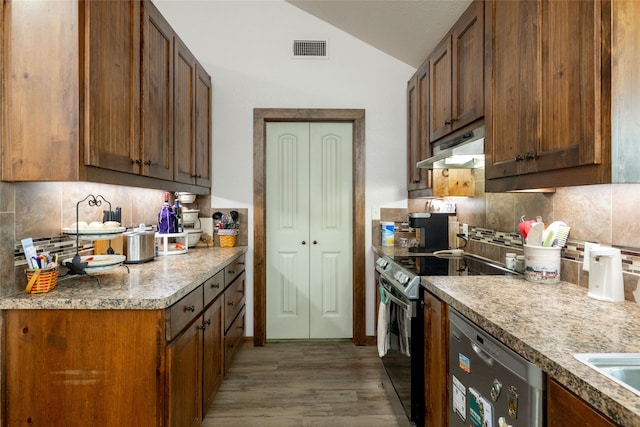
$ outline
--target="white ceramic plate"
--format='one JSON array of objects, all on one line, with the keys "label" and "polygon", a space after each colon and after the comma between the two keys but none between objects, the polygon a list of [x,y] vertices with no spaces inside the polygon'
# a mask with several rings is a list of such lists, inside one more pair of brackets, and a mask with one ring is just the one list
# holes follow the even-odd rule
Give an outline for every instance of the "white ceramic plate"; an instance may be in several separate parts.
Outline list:
[{"label": "white ceramic plate", "polygon": [[[85,269],[85,273],[94,273],[108,271],[113,269],[119,266],[126,260],[126,256],[120,255],[92,255],[88,256],[81,256],[81,262],[87,262],[87,266]],[[74,260],[71,258],[63,260],[63,264],[70,263]]]},{"label": "white ceramic plate", "polygon": [[66,234],[93,235],[105,235],[118,234],[123,232],[127,229],[124,227],[111,228],[97,229],[82,229],[78,230],[75,228],[69,228],[67,227],[62,229],[62,232]]},{"label": "white ceramic plate", "polygon": [[110,240],[114,238],[118,235],[123,233],[127,229],[124,227],[117,227],[119,228],[103,229],[83,229],[77,230],[74,228],[63,228],[62,231],[64,234],[73,235],[78,235],[78,237],[84,240]]}]

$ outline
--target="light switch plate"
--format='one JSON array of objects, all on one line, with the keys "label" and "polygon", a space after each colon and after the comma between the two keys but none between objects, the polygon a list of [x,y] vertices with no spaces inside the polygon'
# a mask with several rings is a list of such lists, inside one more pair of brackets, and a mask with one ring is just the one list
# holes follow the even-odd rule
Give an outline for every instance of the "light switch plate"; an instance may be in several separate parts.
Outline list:
[{"label": "light switch plate", "polygon": [[469,234],[469,228],[468,224],[464,223],[462,225],[462,232],[461,232],[468,240]]},{"label": "light switch plate", "polygon": [[590,269],[590,251],[596,248],[600,247],[600,245],[596,243],[589,242],[585,242],[584,254],[583,267],[583,271],[587,271],[587,273]]}]

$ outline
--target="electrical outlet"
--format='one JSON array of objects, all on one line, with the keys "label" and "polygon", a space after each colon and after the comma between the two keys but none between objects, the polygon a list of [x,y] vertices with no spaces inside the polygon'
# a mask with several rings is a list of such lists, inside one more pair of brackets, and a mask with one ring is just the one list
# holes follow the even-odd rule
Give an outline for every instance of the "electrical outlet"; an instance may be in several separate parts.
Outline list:
[{"label": "electrical outlet", "polygon": [[583,266],[583,271],[587,271],[587,273],[590,269],[590,251],[596,248],[600,247],[600,245],[596,243],[589,242],[585,242]]},{"label": "electrical outlet", "polygon": [[464,223],[462,225],[462,232],[461,232],[468,240],[469,234],[469,228],[468,224]]},{"label": "electrical outlet", "polygon": [[381,212],[379,207],[377,208],[372,208],[371,211],[371,219],[374,220],[380,220],[380,218]]}]

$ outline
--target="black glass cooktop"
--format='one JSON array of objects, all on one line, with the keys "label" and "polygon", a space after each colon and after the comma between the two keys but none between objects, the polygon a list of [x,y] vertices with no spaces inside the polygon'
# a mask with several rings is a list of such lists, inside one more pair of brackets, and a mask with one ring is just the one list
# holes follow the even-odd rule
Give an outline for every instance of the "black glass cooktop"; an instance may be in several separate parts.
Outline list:
[{"label": "black glass cooktop", "polygon": [[465,255],[457,257],[443,257],[431,255],[424,255],[392,256],[393,261],[399,264],[404,268],[420,276],[442,276],[465,275],[518,275],[520,274],[507,269],[503,266],[471,255]]}]

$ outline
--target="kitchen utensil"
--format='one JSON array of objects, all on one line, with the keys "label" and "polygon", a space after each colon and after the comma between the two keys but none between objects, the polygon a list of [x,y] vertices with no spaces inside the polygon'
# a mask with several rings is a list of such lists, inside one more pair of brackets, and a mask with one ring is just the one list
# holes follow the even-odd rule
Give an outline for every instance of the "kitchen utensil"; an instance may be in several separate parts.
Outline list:
[{"label": "kitchen utensil", "polygon": [[536,223],[536,220],[530,220],[526,221],[521,221],[519,224],[519,230],[521,235],[523,239],[526,239],[530,230],[532,226],[532,225]]},{"label": "kitchen utensil", "polygon": [[557,234],[557,246],[561,248],[565,247],[567,242],[568,237],[571,227],[567,226],[568,225],[564,225],[559,227]]},{"label": "kitchen utensil", "polygon": [[544,227],[544,223],[540,222],[536,222],[532,224],[532,225],[527,235],[526,240],[526,245],[538,246],[542,246],[542,242]]},{"label": "kitchen utensil", "polygon": [[560,227],[566,225],[563,221],[554,221],[544,230],[543,235],[543,239],[542,239],[544,247],[549,247],[557,245],[557,234]]},{"label": "kitchen utensil", "polygon": [[606,247],[594,249],[590,251],[590,258],[589,287],[588,296],[595,299],[611,302],[619,302],[624,301],[624,292],[622,272],[621,251],[616,248]]}]

